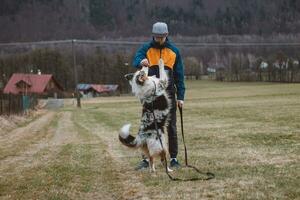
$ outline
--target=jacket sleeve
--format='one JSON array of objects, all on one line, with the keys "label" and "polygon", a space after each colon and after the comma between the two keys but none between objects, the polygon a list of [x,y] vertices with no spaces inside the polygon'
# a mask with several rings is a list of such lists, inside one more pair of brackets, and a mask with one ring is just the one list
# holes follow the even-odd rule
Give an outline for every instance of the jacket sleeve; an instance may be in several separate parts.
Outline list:
[{"label": "jacket sleeve", "polygon": [[133,62],[133,66],[136,68],[141,68],[140,62],[144,59],[146,58],[146,56],[147,52],[150,47],[150,45],[151,44],[147,43],[145,44],[139,49],[137,51],[134,57]]},{"label": "jacket sleeve", "polygon": [[180,54],[178,50],[177,52],[176,61],[175,60],[174,71],[173,70],[174,76],[175,84],[177,91],[177,100],[184,100],[185,92],[184,74],[184,67],[182,59]]}]

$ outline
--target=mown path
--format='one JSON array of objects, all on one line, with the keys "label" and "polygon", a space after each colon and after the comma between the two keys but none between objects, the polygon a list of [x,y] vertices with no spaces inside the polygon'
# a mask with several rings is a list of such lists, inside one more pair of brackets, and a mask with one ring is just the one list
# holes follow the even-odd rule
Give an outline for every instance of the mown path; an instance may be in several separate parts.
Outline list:
[{"label": "mown path", "polygon": [[127,162],[123,162],[127,155],[123,155],[116,137],[117,132],[114,132],[94,119],[83,110],[75,110],[48,111],[33,121],[24,126],[10,131],[0,137],[0,199],[149,199],[144,185],[141,183],[139,175],[132,172]]}]

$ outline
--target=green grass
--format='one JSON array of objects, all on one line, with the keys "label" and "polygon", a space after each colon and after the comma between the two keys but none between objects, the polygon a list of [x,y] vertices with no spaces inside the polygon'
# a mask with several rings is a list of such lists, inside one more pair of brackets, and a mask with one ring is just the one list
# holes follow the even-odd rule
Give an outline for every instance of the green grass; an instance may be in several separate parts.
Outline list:
[{"label": "green grass", "polygon": [[[196,166],[203,171],[210,171],[216,174],[216,179],[208,181],[186,182],[173,182],[169,180],[162,167],[158,166],[156,173],[151,174],[147,171],[137,172],[133,170],[140,158],[140,154],[123,147],[117,140],[118,130],[126,123],[132,123],[132,133],[137,134],[141,113],[141,107],[139,101],[134,97],[105,97],[99,98],[93,102],[83,101],[81,109],[69,106],[58,112],[72,112],[70,130],[62,130],[76,133],[76,139],[60,146],[50,146],[33,155],[36,160],[47,160],[21,171],[21,176],[17,173],[18,165],[15,169],[10,169],[0,182],[0,198],[10,195],[16,199],[139,199],[143,195],[156,199],[298,199],[300,194],[300,84],[256,83],[238,83],[203,81],[188,81],[186,97],[184,108],[184,129],[189,158],[189,163]],[[174,176],[185,178],[199,176],[191,170],[183,168],[174,172]],[[179,160],[184,164],[184,153],[179,128]],[[59,118],[52,121],[49,126],[51,130],[61,126]]]},{"label": "green grass", "polygon": [[[187,82],[187,98],[185,102],[184,113],[186,140],[189,151],[189,161],[203,170],[213,171],[216,175],[215,185],[210,183],[204,183],[211,191],[207,196],[195,189],[189,197],[224,198],[234,199],[238,198],[247,199],[275,198],[286,199],[293,199],[300,196],[300,192],[298,188],[300,171],[300,149],[299,145],[300,139],[300,84],[244,83],[225,83],[204,81]],[[132,103],[123,104],[113,103],[97,106],[93,105],[92,115],[113,130],[119,129],[121,125],[129,121],[136,123],[141,111],[136,109]],[[162,190],[173,191],[174,184],[169,182],[164,174],[159,174],[158,177],[145,174],[143,179],[146,186],[150,191]],[[188,188],[182,184],[175,193],[176,198],[183,197]],[[181,170],[173,174],[179,176],[194,176],[193,172]],[[181,143],[179,159],[183,162],[183,149]],[[218,192],[220,182],[224,186],[222,194]],[[134,167],[136,159],[132,158],[128,162]],[[248,187],[241,186],[239,182],[244,182]],[[193,184],[203,187],[199,182]],[[137,126],[132,129],[138,130]]]}]

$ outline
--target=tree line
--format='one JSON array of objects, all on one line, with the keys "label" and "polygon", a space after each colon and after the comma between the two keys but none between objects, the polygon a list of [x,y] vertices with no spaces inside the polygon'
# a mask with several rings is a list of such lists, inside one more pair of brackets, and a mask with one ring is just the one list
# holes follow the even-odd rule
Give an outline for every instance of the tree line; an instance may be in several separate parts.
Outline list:
[{"label": "tree line", "polygon": [[0,8],[0,28],[1,26],[0,39],[1,42],[15,41],[28,41],[47,40],[68,39],[72,38],[85,39],[141,37],[149,36],[151,29],[151,25],[156,21],[164,21],[168,23],[171,34],[175,36],[188,36],[195,37],[218,34],[223,35],[236,35],[241,34],[270,36],[276,34],[298,34],[300,31],[300,1],[296,0],[225,0],[221,1],[217,0],[142,0],[78,0],[74,1],[66,0],[2,0]]},{"label": "tree line", "polygon": [[88,55],[76,54],[76,68],[73,64],[73,56],[71,51],[62,52],[58,50],[47,48],[43,48],[41,49],[37,49],[30,52],[20,54],[8,55],[0,58],[0,85],[3,89],[5,85],[13,73],[38,73],[39,70],[43,74],[53,74],[58,83],[65,89],[65,91],[70,93],[74,92],[76,83],[74,74],[76,69],[78,74],[78,83],[105,84],[115,84],[119,85],[118,90],[122,93],[129,93],[129,86],[127,81],[123,78],[125,74],[133,71],[133,68],[128,63],[128,58],[120,53],[105,55],[100,49],[94,54]]},{"label": "tree line", "polygon": [[194,79],[200,79],[202,75],[208,75],[212,79],[220,81],[256,81],[279,82],[288,82],[292,83],[295,82],[300,83],[300,55],[298,52],[298,56],[292,56],[287,54],[283,51],[279,50],[262,56],[263,55],[258,56],[254,54],[250,54],[249,52],[228,52],[222,55],[213,55],[207,60],[200,58],[201,59],[192,56],[185,59],[185,67],[186,65],[185,73],[187,78]]},{"label": "tree line", "polygon": [[[12,52],[7,50],[7,54],[2,48],[2,56],[0,56],[0,88],[3,88],[5,84],[13,73],[36,73],[40,71],[44,74],[53,74],[55,78],[65,90],[70,93],[74,92],[75,86],[74,72],[77,70],[78,78],[78,83],[107,84],[118,84],[120,93],[128,93],[130,89],[128,82],[123,78],[126,73],[134,72],[135,70],[132,66],[132,59],[138,46],[126,46],[121,47],[117,45],[102,46],[91,44],[77,44],[75,50],[76,62],[76,66],[73,65],[73,56],[71,47],[63,46],[66,44],[60,44],[57,46],[39,47],[38,49],[34,44],[32,49],[24,51],[25,47],[18,46],[13,48]],[[224,81],[261,81],[284,82],[300,82],[300,68],[299,66],[300,54],[298,46],[290,47],[286,46],[266,47],[238,47],[184,47],[180,48],[185,66],[185,74],[187,79],[191,78],[200,79],[203,75],[207,75],[213,79]]]}]

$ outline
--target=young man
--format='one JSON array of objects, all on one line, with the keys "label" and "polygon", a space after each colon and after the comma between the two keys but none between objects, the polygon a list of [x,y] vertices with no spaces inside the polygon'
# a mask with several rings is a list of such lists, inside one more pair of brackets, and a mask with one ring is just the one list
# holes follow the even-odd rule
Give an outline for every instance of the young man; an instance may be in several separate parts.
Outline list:
[{"label": "young man", "polygon": [[[148,74],[150,76],[157,75],[155,76],[159,77],[159,72],[158,63],[160,58],[164,59],[165,69],[169,78],[168,86],[167,91],[171,100],[172,104],[169,121],[167,129],[168,134],[169,148],[170,158],[171,156],[170,165],[171,167],[176,168],[181,167],[177,159],[178,149],[177,135],[176,120],[176,106],[182,107],[184,102],[185,89],[184,78],[184,68],[180,53],[178,49],[168,39],[168,28],[166,23],[158,22],[153,24],[152,33],[153,37],[152,41],[145,44],[136,52],[133,63],[133,67],[140,68],[144,66],[149,67]],[[140,170],[149,166],[149,160],[143,159],[136,168],[136,170]]]}]

